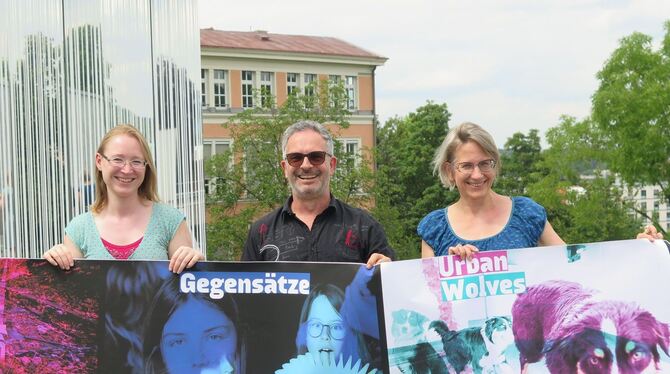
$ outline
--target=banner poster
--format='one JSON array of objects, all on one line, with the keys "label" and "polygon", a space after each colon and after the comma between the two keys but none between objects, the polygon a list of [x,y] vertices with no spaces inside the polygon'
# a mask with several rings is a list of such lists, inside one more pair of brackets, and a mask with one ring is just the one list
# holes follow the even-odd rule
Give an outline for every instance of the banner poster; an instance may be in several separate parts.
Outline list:
[{"label": "banner poster", "polygon": [[368,270],[361,264],[295,263],[231,263],[203,262],[179,275],[169,273],[167,261],[76,261],[73,270],[63,271],[42,260],[0,259],[0,369],[5,373],[353,373],[386,372],[377,308],[380,288],[379,268]]},{"label": "banner poster", "polygon": [[670,258],[667,241],[628,240],[622,241],[522,249],[518,250],[481,252],[470,263],[453,256],[382,264],[383,312],[389,369],[391,373],[640,373],[670,372],[669,343],[670,303],[667,288],[670,283]]}]

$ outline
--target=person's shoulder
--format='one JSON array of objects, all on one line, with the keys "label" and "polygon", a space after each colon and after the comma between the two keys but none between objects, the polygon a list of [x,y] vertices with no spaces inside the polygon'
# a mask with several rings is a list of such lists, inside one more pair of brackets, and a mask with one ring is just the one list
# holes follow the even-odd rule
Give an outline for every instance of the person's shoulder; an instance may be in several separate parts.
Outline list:
[{"label": "person's shoulder", "polygon": [[432,223],[438,221],[446,221],[445,210],[445,208],[441,208],[432,211],[427,214],[421,219],[420,224]]},{"label": "person's shoulder", "polygon": [[171,205],[160,202],[154,202],[154,209],[155,209],[157,213],[177,214],[181,214],[182,212],[178,209]]},{"label": "person's shoulder", "polygon": [[515,196],[511,198],[514,202],[515,206],[526,208],[527,207],[534,208],[538,208],[536,207],[543,208],[540,204],[536,202],[532,199],[528,197],[524,196]]},{"label": "person's shoulder", "polygon": [[90,221],[92,212],[88,211],[78,215],[71,219],[67,226],[72,227],[80,227],[87,224]]},{"label": "person's shoulder", "polygon": [[256,227],[261,225],[264,224],[268,224],[274,221],[278,215],[282,214],[283,209],[283,205],[279,207],[274,209],[261,217],[257,219],[252,223],[252,227]]},{"label": "person's shoulder", "polygon": [[546,212],[544,207],[532,199],[528,197],[522,196],[516,196],[512,198],[514,202],[514,210],[513,214],[517,214],[525,216],[536,215],[542,219],[546,219]]},{"label": "person's shoulder", "polygon": [[86,233],[92,231],[95,224],[92,217],[92,214],[89,210],[76,216],[69,221],[65,228],[65,233],[72,239],[77,238]]},{"label": "person's shoulder", "polygon": [[152,209],[152,222],[159,227],[169,235],[173,235],[177,229],[186,219],[185,213],[171,205],[154,201]]},{"label": "person's shoulder", "polygon": [[367,210],[357,207],[348,204],[338,199],[334,199],[336,207],[336,209],[341,209],[351,215],[376,222],[373,216]]}]

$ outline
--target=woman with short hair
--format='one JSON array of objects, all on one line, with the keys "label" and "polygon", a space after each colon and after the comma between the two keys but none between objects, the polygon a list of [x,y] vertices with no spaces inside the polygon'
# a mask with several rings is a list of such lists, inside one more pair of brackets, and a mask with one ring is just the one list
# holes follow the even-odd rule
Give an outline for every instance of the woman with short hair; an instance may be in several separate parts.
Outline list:
[{"label": "woman with short hair", "polygon": [[443,185],[448,188],[456,188],[460,196],[459,200],[450,206],[433,211],[423,218],[416,230],[422,239],[422,257],[457,255],[469,259],[480,250],[512,249],[548,245],[556,245],[565,244],[548,221],[545,209],[530,198],[520,196],[511,197],[498,194],[491,188],[500,171],[501,166],[499,152],[491,135],[481,127],[473,123],[466,122],[450,130],[434,156],[434,172],[438,174]]}]

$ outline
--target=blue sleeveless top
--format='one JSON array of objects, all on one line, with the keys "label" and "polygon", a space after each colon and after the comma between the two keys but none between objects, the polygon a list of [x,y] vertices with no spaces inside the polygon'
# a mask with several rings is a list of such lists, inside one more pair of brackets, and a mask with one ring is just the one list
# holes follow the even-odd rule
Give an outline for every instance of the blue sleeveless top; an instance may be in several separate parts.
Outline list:
[{"label": "blue sleeveless top", "polygon": [[433,248],[436,256],[443,256],[448,254],[448,248],[460,244],[471,244],[477,247],[480,251],[513,249],[520,248],[536,247],[545,225],[547,218],[545,209],[528,197],[512,197],[512,211],[508,222],[500,232],[492,236],[477,240],[468,240],[461,238],[454,233],[449,223],[447,213],[448,207],[431,212],[422,219],[417,228],[418,235],[429,245]]}]

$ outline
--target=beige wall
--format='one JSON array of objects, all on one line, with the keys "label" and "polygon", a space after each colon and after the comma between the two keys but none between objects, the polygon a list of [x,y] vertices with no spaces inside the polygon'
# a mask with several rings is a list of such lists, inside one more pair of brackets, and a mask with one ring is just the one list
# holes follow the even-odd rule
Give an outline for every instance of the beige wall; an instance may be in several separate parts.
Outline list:
[{"label": "beige wall", "polygon": [[287,72],[275,72],[275,94],[276,98],[277,106],[281,106],[286,101],[287,97],[287,84],[286,80]]},{"label": "beige wall", "polygon": [[241,70],[230,70],[230,104],[231,108],[241,108],[242,105],[241,100]]},{"label": "beige wall", "polygon": [[374,103],[373,96],[373,81],[372,76],[359,75],[358,80],[359,110],[366,111],[374,111],[373,104]]},{"label": "beige wall", "polygon": [[224,127],[219,123],[204,123],[205,121],[203,119],[203,138],[208,139],[227,139],[231,138],[230,130]]},{"label": "beige wall", "polygon": [[338,126],[330,125],[327,126],[332,135],[337,138],[357,138],[361,139],[361,147],[367,150],[371,150],[374,144],[373,139],[373,132],[372,123],[366,125],[351,125],[347,128],[339,128]]}]

